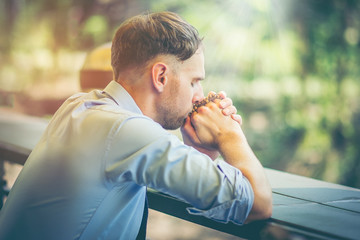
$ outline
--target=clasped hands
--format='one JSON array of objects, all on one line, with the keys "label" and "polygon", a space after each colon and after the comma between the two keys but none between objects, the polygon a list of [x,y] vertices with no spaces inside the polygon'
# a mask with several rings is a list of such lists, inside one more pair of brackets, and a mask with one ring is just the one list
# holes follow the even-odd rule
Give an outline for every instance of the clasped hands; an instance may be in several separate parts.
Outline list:
[{"label": "clasped hands", "polygon": [[[240,115],[236,114],[237,110],[233,105],[232,100],[226,97],[225,92],[219,92],[218,94],[221,99],[216,99],[212,102],[208,103],[204,106],[199,107],[196,112],[187,117],[181,129],[183,140],[185,144],[193,147],[202,153],[206,154],[214,160],[219,156],[219,143],[222,141],[229,141],[232,135],[241,132],[242,119]],[[214,92],[210,92],[208,96],[215,94]]]}]

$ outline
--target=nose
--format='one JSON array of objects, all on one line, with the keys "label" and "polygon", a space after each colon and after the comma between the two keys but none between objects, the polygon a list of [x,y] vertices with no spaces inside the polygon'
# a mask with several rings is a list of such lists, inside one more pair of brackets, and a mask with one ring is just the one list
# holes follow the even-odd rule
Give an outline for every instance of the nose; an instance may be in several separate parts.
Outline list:
[{"label": "nose", "polygon": [[198,86],[194,92],[193,98],[192,101],[193,104],[202,100],[203,98],[204,100],[204,95],[202,86],[200,85],[202,84],[198,84]]}]

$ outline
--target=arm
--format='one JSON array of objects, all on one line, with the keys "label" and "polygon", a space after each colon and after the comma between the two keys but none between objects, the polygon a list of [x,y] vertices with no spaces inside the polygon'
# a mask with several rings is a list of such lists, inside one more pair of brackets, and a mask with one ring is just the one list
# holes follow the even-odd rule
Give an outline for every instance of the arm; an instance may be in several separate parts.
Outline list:
[{"label": "arm", "polygon": [[240,170],[249,181],[253,189],[255,197],[253,207],[247,220],[254,220],[268,218],[271,216],[272,210],[272,195],[270,186],[267,180],[262,166],[250,147],[243,132],[239,123],[233,120],[233,118],[224,115],[218,106],[219,102],[215,103],[210,103],[205,106],[198,109],[198,113],[193,114],[191,118],[191,122],[194,127],[195,132],[198,139],[205,148],[217,149],[223,157],[226,162]]}]

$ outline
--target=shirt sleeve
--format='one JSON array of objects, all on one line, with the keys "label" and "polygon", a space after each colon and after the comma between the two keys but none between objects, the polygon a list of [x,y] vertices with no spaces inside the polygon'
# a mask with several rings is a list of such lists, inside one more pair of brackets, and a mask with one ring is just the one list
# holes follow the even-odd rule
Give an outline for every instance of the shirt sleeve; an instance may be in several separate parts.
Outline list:
[{"label": "shirt sleeve", "polygon": [[228,181],[234,186],[234,198],[208,210],[202,210],[194,208],[187,208],[187,211],[191,214],[204,216],[213,220],[221,222],[226,223],[230,221],[241,226],[245,221],[251,211],[254,199],[254,194],[251,186],[249,182],[245,176],[237,169],[228,164],[222,160],[216,160],[219,170],[223,172]]},{"label": "shirt sleeve", "polygon": [[251,210],[254,198],[253,192],[250,184],[240,171],[222,160],[213,161],[207,156],[190,147],[185,145],[175,136],[164,130],[160,125],[145,117],[131,117],[113,128],[113,136],[109,138],[108,149],[105,173],[108,180],[114,184],[123,184],[127,182],[134,182],[140,185],[147,186],[158,191],[171,195],[194,206],[187,209],[190,214],[199,215],[221,222],[232,222],[236,224],[243,224]]}]

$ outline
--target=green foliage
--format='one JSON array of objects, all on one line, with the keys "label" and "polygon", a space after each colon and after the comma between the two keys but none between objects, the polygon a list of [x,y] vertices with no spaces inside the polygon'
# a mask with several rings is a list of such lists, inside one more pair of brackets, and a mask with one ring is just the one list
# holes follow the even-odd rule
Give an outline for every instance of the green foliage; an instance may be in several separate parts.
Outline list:
[{"label": "green foliage", "polygon": [[194,1],[156,0],[124,0],[60,1],[31,0],[19,1],[4,0],[0,2],[0,83],[3,89],[21,89],[37,81],[48,79],[57,79],[61,76],[78,71],[83,58],[79,57],[79,51],[86,51],[110,40],[118,25],[127,17],[146,11],[175,11],[196,27],[204,38],[207,78],[204,84],[204,90],[225,90],[233,100],[244,120],[244,129],[252,146],[265,166],[360,188],[360,78],[360,1],[356,0],[225,0]]}]

